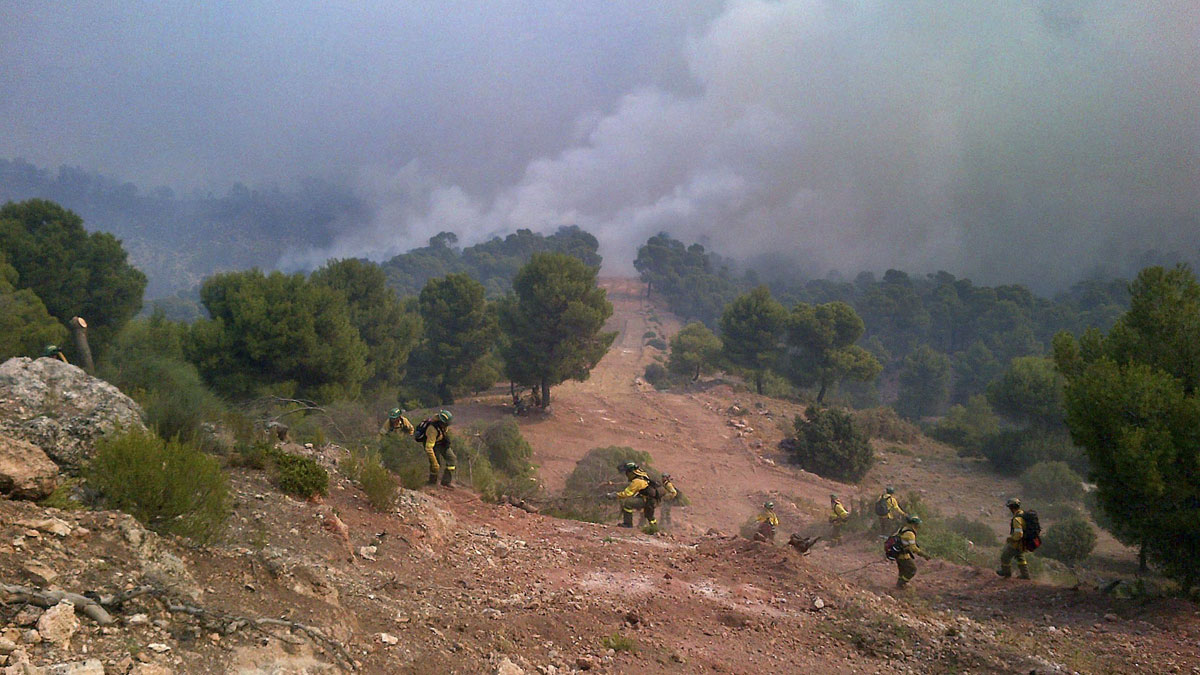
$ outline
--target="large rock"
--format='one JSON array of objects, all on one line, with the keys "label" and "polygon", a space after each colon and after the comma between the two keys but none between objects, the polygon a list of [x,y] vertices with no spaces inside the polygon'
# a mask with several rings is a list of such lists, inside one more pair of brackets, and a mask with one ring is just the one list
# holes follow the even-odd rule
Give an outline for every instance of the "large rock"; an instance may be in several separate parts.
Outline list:
[{"label": "large rock", "polygon": [[57,486],[59,467],[37,446],[29,442],[0,434],[0,492],[14,498],[21,499],[37,500],[48,496]]},{"label": "large rock", "polygon": [[92,377],[79,368],[56,359],[15,357],[0,365],[0,433],[36,444],[61,467],[75,468],[92,455],[95,442],[101,435],[117,427],[144,429],[141,409],[133,400],[105,381]]},{"label": "large rock", "polygon": [[75,613],[75,608],[73,604],[65,600],[48,609],[38,620],[37,629],[44,641],[61,645],[67,643],[78,630],[80,625]]}]

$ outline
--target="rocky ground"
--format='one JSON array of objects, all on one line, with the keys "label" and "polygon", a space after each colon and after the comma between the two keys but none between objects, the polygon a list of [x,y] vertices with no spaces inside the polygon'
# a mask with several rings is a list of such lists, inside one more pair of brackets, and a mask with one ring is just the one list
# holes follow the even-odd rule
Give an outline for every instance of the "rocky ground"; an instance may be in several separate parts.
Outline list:
[{"label": "rocky ground", "polygon": [[[1001,580],[987,570],[937,561],[923,564],[912,589],[894,592],[894,568],[880,562],[874,537],[855,534],[834,548],[821,541],[806,557],[790,548],[736,539],[737,526],[767,496],[782,502],[783,532],[818,529],[819,507],[831,490],[853,496],[857,490],[783,466],[773,449],[794,409],[720,385],[683,393],[655,393],[636,378],[654,351],[642,346],[643,332],[671,321],[630,282],[608,282],[621,338],[589,382],[556,388],[552,414],[520,422],[550,487],[557,487],[583,452],[604,444],[634,445],[679,476],[693,506],[676,510],[674,530],[654,537],[609,526],[556,519],[482,501],[467,488],[404,491],[392,513],[373,512],[359,489],[334,470],[328,498],[302,502],[276,492],[261,471],[234,469],[231,474],[236,501],[228,535],[216,546],[198,547],[148,531],[123,513],[48,510],[28,501],[0,499],[0,673],[423,673],[720,672],[735,673],[1018,672],[1200,672],[1200,613],[1194,604],[1174,599],[1118,600],[1086,584],[1069,587]],[[899,479],[952,512],[992,518],[994,494],[1010,488],[935,446],[888,454],[864,484],[864,495],[879,481]],[[498,395],[456,407],[456,422],[506,415]],[[16,590],[76,592],[74,605]],[[334,467],[338,450],[295,447]],[[84,616],[98,598],[112,622]],[[1111,555],[1126,561],[1131,554],[1112,542]]]}]

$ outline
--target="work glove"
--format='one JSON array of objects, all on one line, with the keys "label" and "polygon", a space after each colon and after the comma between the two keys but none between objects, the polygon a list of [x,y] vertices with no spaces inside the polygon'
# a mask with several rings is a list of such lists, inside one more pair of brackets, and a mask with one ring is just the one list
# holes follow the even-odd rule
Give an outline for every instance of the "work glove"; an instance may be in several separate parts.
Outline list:
[{"label": "work glove", "polygon": [[610,499],[614,499],[618,496],[616,492],[611,492],[611,491],[604,494],[605,498]]}]

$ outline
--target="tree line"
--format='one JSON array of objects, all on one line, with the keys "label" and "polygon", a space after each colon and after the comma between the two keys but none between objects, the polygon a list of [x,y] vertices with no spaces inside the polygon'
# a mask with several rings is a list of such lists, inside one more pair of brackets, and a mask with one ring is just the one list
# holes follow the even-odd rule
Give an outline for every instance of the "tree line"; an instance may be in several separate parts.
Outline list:
[{"label": "tree line", "polygon": [[680,317],[718,330],[728,305],[762,284],[782,306],[845,304],[862,320],[863,328],[858,344],[882,365],[878,384],[850,389],[856,403],[869,404],[881,398],[895,403],[895,392],[905,386],[923,391],[896,405],[910,418],[942,414],[951,404],[965,404],[971,396],[984,394],[987,387],[1017,357],[1047,355],[1052,336],[1061,331],[1078,333],[1091,327],[1106,329],[1130,304],[1126,280],[1083,280],[1052,299],[1037,297],[1023,285],[979,286],[944,271],[919,277],[891,269],[880,278],[866,271],[850,281],[831,279],[800,279],[752,269],[737,273],[733,262],[709,251],[699,244],[686,245],[664,233],[649,238],[639,249],[634,265],[644,282]]},{"label": "tree line", "polygon": [[[130,265],[120,242],[107,233],[87,233],[79,216],[51,202],[35,200],[5,205],[0,211],[0,305],[8,309],[0,320],[0,357],[40,354],[47,341],[65,342],[65,322],[74,314],[90,322],[94,350],[109,377],[143,392],[200,380],[215,396],[234,401],[267,395],[327,401],[388,393],[408,406],[449,404],[465,392],[483,390],[504,378],[521,387],[538,388],[540,405],[550,405],[550,388],[567,379],[584,379],[616,336],[601,330],[613,308],[596,284],[599,259],[595,239],[576,230],[560,231],[555,244],[584,255],[530,250],[524,264],[514,271],[509,290],[499,298],[489,298],[484,284],[461,272],[430,278],[414,297],[403,297],[390,287],[385,269],[362,259],[333,260],[309,275],[249,270],[211,275],[200,285],[199,296],[207,317],[189,324],[158,316],[131,322],[141,306],[146,277]],[[516,253],[509,247],[505,266],[511,266]],[[531,242],[527,232],[509,242]]]}]

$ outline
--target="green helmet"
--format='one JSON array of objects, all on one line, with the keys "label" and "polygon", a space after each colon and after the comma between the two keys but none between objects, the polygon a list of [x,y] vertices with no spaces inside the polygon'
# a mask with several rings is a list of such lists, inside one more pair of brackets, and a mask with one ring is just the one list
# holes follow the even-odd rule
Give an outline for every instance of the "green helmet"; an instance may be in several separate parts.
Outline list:
[{"label": "green helmet", "polygon": [[907,518],[907,523],[915,525],[918,525],[922,523],[922,519],[919,516],[913,515]]},{"label": "green helmet", "polygon": [[389,419],[394,420],[399,419],[402,415],[403,411],[399,408],[394,408],[389,411],[388,416]]},{"label": "green helmet", "polygon": [[889,494],[894,494],[895,490],[896,489],[892,486],[887,486],[886,489],[886,493]]},{"label": "green helmet", "polygon": [[830,494],[830,498],[832,501],[836,501],[838,498],[836,494]]},{"label": "green helmet", "polygon": [[43,356],[53,356],[62,351],[57,345],[53,344],[47,344],[44,349]]},{"label": "green helmet", "polygon": [[1012,497],[1014,498],[1009,498],[1006,502],[1006,506],[1012,508],[1019,508],[1021,504],[1018,498]]},{"label": "green helmet", "polygon": [[618,466],[618,470],[623,473],[627,473],[638,469],[640,467],[635,462],[627,461]]},{"label": "green helmet", "polygon": [[768,501],[763,504],[763,508],[769,510],[774,509],[775,505],[773,501]]},{"label": "green helmet", "polygon": [[452,413],[446,410],[442,410],[437,413],[436,419],[442,423],[447,425],[451,423],[452,417]]}]

